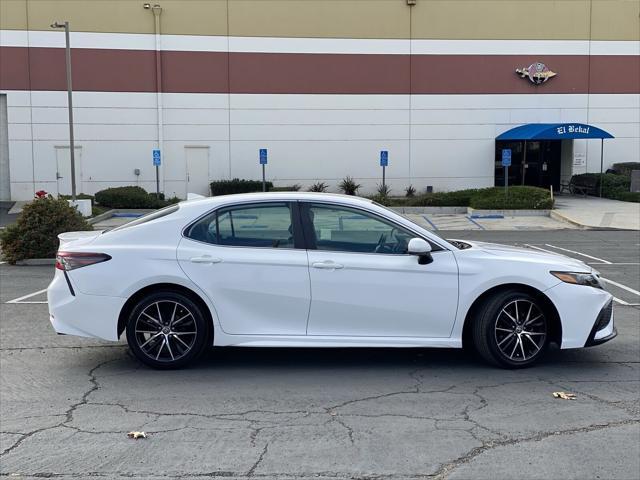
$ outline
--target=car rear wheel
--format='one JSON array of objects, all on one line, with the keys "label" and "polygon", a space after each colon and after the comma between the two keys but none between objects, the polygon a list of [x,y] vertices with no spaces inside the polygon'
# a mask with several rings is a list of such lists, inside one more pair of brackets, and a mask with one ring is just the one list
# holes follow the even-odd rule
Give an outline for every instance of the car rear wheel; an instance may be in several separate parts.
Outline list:
[{"label": "car rear wheel", "polygon": [[513,290],[497,293],[488,299],[475,315],[472,332],[474,344],[478,353],[488,362],[506,368],[520,368],[529,366],[536,362],[544,353],[548,345],[549,333],[549,320],[543,306],[537,298],[525,292]]},{"label": "car rear wheel", "polygon": [[129,316],[126,330],[128,343],[131,350],[140,361],[154,368],[162,369],[181,368],[194,360],[203,352],[208,336],[208,326],[200,307],[189,298],[181,293],[169,291],[152,293],[140,300],[132,310]]}]

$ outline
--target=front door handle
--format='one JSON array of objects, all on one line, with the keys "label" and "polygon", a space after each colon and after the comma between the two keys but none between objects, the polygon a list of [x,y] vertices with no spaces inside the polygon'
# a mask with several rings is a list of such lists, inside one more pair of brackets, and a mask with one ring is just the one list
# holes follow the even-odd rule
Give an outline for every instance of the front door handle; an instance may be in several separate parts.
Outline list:
[{"label": "front door handle", "polygon": [[312,267],[319,269],[335,270],[344,268],[345,267],[341,264],[336,263],[332,261],[326,261],[324,262],[316,262],[312,263]]},{"label": "front door handle", "polygon": [[191,263],[204,264],[211,264],[218,263],[222,262],[222,259],[213,257],[208,255],[204,255],[204,256],[190,258]]}]

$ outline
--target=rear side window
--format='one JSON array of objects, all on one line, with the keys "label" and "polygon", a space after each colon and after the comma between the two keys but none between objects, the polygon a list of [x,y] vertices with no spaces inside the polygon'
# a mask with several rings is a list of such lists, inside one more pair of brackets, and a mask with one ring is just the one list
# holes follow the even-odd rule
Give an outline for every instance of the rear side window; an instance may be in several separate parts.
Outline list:
[{"label": "rear side window", "polygon": [[275,248],[294,248],[294,241],[291,209],[288,203],[271,203],[267,204],[238,206],[220,209],[204,217],[191,226],[186,233],[187,238],[211,244],[229,246]]}]

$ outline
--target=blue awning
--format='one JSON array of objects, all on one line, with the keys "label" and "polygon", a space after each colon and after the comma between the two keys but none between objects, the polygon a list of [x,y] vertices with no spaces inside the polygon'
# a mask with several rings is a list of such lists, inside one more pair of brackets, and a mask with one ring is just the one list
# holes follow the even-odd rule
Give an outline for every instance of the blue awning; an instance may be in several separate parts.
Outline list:
[{"label": "blue awning", "polygon": [[615,138],[609,133],[591,125],[576,123],[563,123],[551,124],[535,123],[522,125],[511,129],[499,135],[495,140],[551,140],[574,139],[596,139]]}]

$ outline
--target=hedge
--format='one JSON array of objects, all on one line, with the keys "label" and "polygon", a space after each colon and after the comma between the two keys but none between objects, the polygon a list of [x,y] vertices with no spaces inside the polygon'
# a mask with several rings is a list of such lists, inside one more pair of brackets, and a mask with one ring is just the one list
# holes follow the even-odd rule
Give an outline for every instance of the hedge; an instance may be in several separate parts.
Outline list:
[{"label": "hedge", "polygon": [[470,189],[455,191],[429,193],[410,198],[388,197],[376,195],[369,198],[386,206],[451,206],[470,207],[478,209],[549,209],[554,206],[549,191],[541,188],[526,186],[513,186],[508,188],[508,196],[505,197],[504,187],[494,187],[482,189]]},{"label": "hedge", "polygon": [[166,201],[163,194],[158,200],[155,193],[149,193],[141,187],[135,186],[123,186],[110,188],[97,192],[94,197],[96,202],[101,206],[109,208],[146,209],[154,209],[163,207],[181,201],[176,196]]},{"label": "hedge", "polygon": [[616,171],[617,174],[629,176],[630,178],[632,170],[640,170],[640,162],[623,162],[621,163],[616,163],[612,165],[612,169]]},{"label": "hedge", "polygon": [[63,199],[56,199],[49,197],[39,198],[25,205],[16,222],[7,226],[0,234],[0,243],[4,259],[13,264],[17,261],[32,258],[54,258],[58,247],[58,234],[69,231],[83,231],[92,229],[77,210],[69,205],[68,201]]},{"label": "hedge", "polygon": [[[262,190],[262,181],[254,180],[248,180],[235,178],[231,180],[220,180],[212,182],[210,184],[211,195],[214,196],[240,193],[261,192]],[[269,191],[273,188],[273,182],[266,182],[266,190]]]},{"label": "hedge", "polygon": [[597,180],[596,187],[596,192],[600,191],[599,190],[600,183],[602,183],[602,196],[605,198],[634,202],[640,202],[640,192],[630,192],[631,178],[627,175],[606,173],[602,175],[598,173],[586,173],[573,176],[578,179],[583,178],[594,178]]},{"label": "hedge", "polygon": [[536,187],[526,186],[513,186],[509,187],[506,196],[504,187],[496,187],[479,190],[471,196],[469,207],[476,209],[532,209],[536,210],[541,209],[552,209],[554,203],[548,190]]}]

